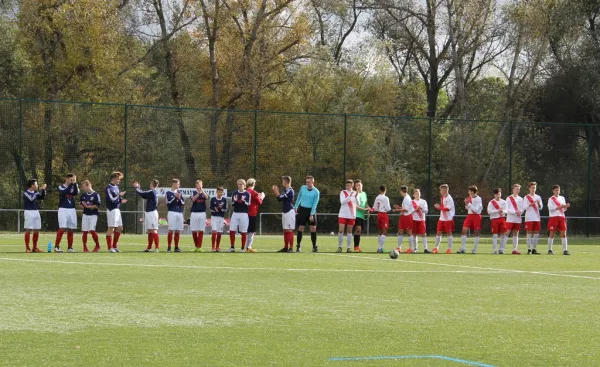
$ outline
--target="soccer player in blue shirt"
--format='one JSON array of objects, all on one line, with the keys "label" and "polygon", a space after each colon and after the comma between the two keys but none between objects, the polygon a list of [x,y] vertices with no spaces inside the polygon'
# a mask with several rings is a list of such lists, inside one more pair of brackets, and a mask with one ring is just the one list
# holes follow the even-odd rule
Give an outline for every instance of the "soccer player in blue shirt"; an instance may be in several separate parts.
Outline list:
[{"label": "soccer player in blue shirt", "polygon": [[[293,204],[294,196],[294,191],[291,185],[292,180],[290,176],[282,176],[282,185],[285,191],[281,194],[277,185],[273,185],[272,189],[278,200],[281,204],[282,210],[282,223],[284,235],[284,247],[277,252],[285,252],[294,253],[293,248],[294,236],[293,232],[295,228],[295,212]],[[296,252],[300,252],[299,248]]]},{"label": "soccer player in blue shirt", "polygon": [[224,226],[224,216],[227,209],[227,199],[223,196],[224,192],[223,187],[219,186],[216,190],[216,197],[211,198],[210,202],[211,220],[211,228],[212,236],[211,234],[212,250],[214,252],[220,252],[220,243]]},{"label": "soccer player in blue shirt", "polygon": [[145,191],[141,189],[138,181],[134,182],[132,186],[136,189],[136,193],[145,200],[144,221],[147,233],[148,242],[147,247],[143,252],[151,252],[153,243],[154,243],[156,252],[159,253],[159,245],[158,224],[159,218],[157,210],[158,198],[158,191],[156,190],[159,185],[159,181],[155,179],[150,181],[150,189]]},{"label": "soccer player in blue shirt", "polygon": [[208,195],[203,188],[203,182],[200,180],[196,180],[195,184],[195,188],[190,199],[192,203],[190,218],[190,230],[192,231],[192,235],[195,247],[195,252],[203,252],[202,247],[203,237],[206,224],[206,201],[210,199]]},{"label": "soccer player in blue shirt", "polygon": [[77,215],[75,209],[75,202],[74,197],[79,194],[79,188],[76,182],[76,176],[72,173],[70,173],[65,176],[64,184],[58,187],[59,197],[59,206],[58,215],[59,229],[56,236],[54,252],[63,252],[60,248],[60,243],[65,232],[67,232],[68,248],[68,252],[74,252],[73,247],[73,232],[77,227]]},{"label": "soccer player in blue shirt", "polygon": [[167,252],[171,252],[171,244],[174,238],[174,243],[175,247],[174,252],[183,252],[179,247],[180,233],[184,227],[183,210],[185,202],[179,189],[180,185],[180,180],[173,178],[172,181],[171,190],[166,192],[166,199],[168,211],[168,243]]},{"label": "soccer player in blue shirt", "polygon": [[233,212],[230,221],[230,242],[231,246],[228,252],[235,252],[235,234],[239,231],[241,235],[241,241],[242,247],[241,252],[244,252],[244,248],[247,238],[247,233],[249,222],[248,210],[250,205],[251,199],[250,194],[246,190],[246,181],[240,178],[237,182],[238,189],[232,193],[232,202]]},{"label": "soccer player in blue shirt", "polygon": [[[126,203],[127,199],[122,199],[126,192],[120,192],[119,187],[120,182],[123,176],[121,172],[116,171],[111,173],[111,181],[105,189],[105,195],[107,210],[107,224],[106,241],[109,252],[114,253],[121,252],[118,248],[118,242],[123,226],[120,209],[120,205]],[[113,239],[113,234],[114,236],[114,242]]]},{"label": "soccer player in blue shirt", "polygon": [[100,195],[92,189],[92,183],[88,180],[84,180],[82,183],[82,188],[83,192],[80,197],[80,205],[83,209],[82,222],[82,232],[83,252],[89,252],[87,245],[88,232],[91,235],[95,243],[95,246],[92,252],[98,252],[100,249],[99,238],[96,229],[99,211],[98,210],[101,203]]},{"label": "soccer player in blue shirt", "polygon": [[[41,217],[39,211],[39,201],[44,200],[46,193],[46,184],[42,185],[40,190],[37,179],[31,179],[27,181],[28,189],[23,193],[24,209],[24,215],[25,223],[24,221],[26,253],[37,252],[42,252],[38,247],[39,232],[41,228]],[[33,251],[30,247],[30,239],[32,230],[33,232]]]},{"label": "soccer player in blue shirt", "polygon": [[307,223],[310,225],[311,240],[313,248],[313,252],[318,252],[317,241],[317,235],[316,231],[317,225],[317,218],[316,211],[320,198],[320,192],[314,185],[314,176],[306,176],[306,185],[304,185],[300,188],[294,207],[297,214],[296,221],[298,226],[297,235],[297,252],[301,252],[301,243],[303,235],[303,232]]}]

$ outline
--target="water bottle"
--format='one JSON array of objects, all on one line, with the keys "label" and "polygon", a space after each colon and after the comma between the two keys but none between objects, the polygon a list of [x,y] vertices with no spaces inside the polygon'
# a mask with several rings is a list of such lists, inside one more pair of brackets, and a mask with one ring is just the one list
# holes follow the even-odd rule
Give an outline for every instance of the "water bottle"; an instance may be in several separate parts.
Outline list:
[{"label": "water bottle", "polygon": [[49,241],[47,250],[50,254],[52,251],[52,241]]}]

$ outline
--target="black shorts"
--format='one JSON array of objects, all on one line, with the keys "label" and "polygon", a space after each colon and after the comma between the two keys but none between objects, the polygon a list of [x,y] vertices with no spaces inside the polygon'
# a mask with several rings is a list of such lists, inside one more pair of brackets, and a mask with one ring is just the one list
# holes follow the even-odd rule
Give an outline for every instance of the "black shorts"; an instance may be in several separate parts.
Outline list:
[{"label": "black shorts", "polygon": [[362,218],[358,218],[358,216],[355,220],[355,225],[353,226],[358,227],[359,227],[363,228],[364,226],[364,219]]},{"label": "black shorts", "polygon": [[307,223],[311,226],[316,226],[317,224],[317,217],[316,213],[314,214],[312,223],[310,220],[310,215],[311,209],[309,208],[301,207],[301,205],[298,209],[298,212],[296,216],[296,224],[298,227],[307,225]]},{"label": "black shorts", "polygon": [[249,216],[249,222],[247,232],[250,233],[255,233],[256,231],[256,216]]}]

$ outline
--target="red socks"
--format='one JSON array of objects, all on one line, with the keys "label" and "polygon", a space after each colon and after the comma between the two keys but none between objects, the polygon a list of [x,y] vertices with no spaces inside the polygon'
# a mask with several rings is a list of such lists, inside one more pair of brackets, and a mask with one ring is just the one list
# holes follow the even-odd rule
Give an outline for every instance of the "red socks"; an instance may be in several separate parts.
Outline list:
[{"label": "red socks", "polygon": [[70,250],[73,246],[73,242],[74,234],[72,231],[68,231],[67,234],[68,247]]},{"label": "red socks", "polygon": [[25,239],[26,249],[29,250],[30,250],[30,234],[29,232],[25,232],[24,239]]},{"label": "red socks", "polygon": [[154,238],[153,233],[148,233],[147,236],[148,243],[147,245],[147,249],[150,250],[152,249],[152,246]]},{"label": "red socks", "polygon": [[168,234],[168,249],[172,248],[171,247],[172,242],[173,238],[173,234],[174,233],[170,232]]},{"label": "red socks", "polygon": [[180,234],[176,232],[174,235],[174,243],[176,250],[179,246]]},{"label": "red socks", "polygon": [[196,248],[198,247],[197,232],[192,232],[192,236],[194,244]]},{"label": "red socks", "polygon": [[97,233],[98,232],[92,231],[90,231],[90,233],[93,239],[96,246],[97,247],[101,246],[99,244],[99,237]]},{"label": "red socks", "polygon": [[293,232],[289,232],[287,231],[283,233],[284,239],[284,248],[293,248],[294,237]]},{"label": "red socks", "polygon": [[159,249],[159,237],[158,233],[153,233],[155,248],[158,249]]},{"label": "red socks", "polygon": [[241,233],[241,245],[242,251],[245,247],[247,237],[247,233]]},{"label": "red socks", "polygon": [[33,235],[33,247],[35,250],[38,246],[39,232],[35,232]]},{"label": "red socks", "polygon": [[234,248],[235,246],[235,233],[234,231],[230,231],[229,233],[230,237],[230,242],[231,248]]},{"label": "red socks", "polygon": [[222,233],[220,232],[218,232],[217,235],[216,248],[218,249],[220,248],[220,244],[222,236]]},{"label": "red socks", "polygon": [[217,234],[216,232],[212,232],[211,236],[211,240],[212,250],[214,251],[216,248],[216,240]]},{"label": "red socks", "polygon": [[62,239],[64,232],[62,229],[59,229],[57,232],[55,242],[55,247],[59,248],[60,247],[60,243]]},{"label": "red socks", "polygon": [[112,247],[112,236],[108,235],[106,235],[106,240],[108,249],[109,251]]},{"label": "red socks", "polygon": [[202,248],[203,240],[203,231],[199,231],[197,234],[197,246],[195,247]]},{"label": "red socks", "polygon": [[115,231],[114,234],[113,248],[117,248],[118,244],[118,241],[120,237],[121,233]]},{"label": "red socks", "polygon": [[86,246],[87,248],[87,241],[88,233],[87,231],[83,231],[82,234],[82,241],[84,249]]}]

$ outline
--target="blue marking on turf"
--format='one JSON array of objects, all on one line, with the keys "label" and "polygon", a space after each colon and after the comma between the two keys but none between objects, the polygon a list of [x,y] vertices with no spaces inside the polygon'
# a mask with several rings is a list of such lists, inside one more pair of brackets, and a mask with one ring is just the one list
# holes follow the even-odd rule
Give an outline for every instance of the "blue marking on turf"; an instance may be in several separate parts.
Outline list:
[{"label": "blue marking on turf", "polygon": [[425,355],[423,356],[383,356],[361,357],[333,357],[328,359],[331,361],[350,361],[371,360],[404,359],[438,359],[460,363],[468,365],[484,367],[495,367],[488,364],[472,361],[449,357],[445,356],[429,355]]}]

